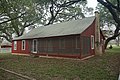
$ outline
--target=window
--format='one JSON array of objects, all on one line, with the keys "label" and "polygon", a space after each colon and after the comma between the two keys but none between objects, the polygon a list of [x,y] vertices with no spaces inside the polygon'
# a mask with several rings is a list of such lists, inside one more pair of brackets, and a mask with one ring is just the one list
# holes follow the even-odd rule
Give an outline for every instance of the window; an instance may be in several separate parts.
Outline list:
[{"label": "window", "polygon": [[25,40],[22,40],[22,50],[25,50]]},{"label": "window", "polygon": [[80,49],[80,37],[78,35],[76,38],[76,49]]},{"label": "window", "polygon": [[65,47],[65,39],[63,38],[59,40],[59,45],[60,49],[64,49]]},{"label": "window", "polygon": [[33,53],[37,53],[37,40],[35,38],[33,41]]},{"label": "window", "polygon": [[17,41],[14,41],[14,50],[17,50]]},{"label": "window", "polygon": [[95,36],[91,35],[91,49],[94,49],[94,37]]}]

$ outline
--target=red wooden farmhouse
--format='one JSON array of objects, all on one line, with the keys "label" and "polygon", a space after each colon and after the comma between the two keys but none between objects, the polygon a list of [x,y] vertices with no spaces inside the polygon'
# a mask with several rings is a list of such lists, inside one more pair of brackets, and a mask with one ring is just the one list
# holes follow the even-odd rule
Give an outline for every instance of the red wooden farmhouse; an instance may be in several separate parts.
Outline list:
[{"label": "red wooden farmhouse", "polygon": [[85,18],[71,21],[55,24],[50,25],[42,27],[36,28],[32,30],[26,34],[20,37],[13,39],[12,44],[12,53],[15,54],[24,54],[31,55],[29,54],[44,56],[62,57],[77,58],[82,59],[80,58],[91,56],[97,54],[102,54],[100,53],[104,52],[104,37],[102,34],[102,33],[99,28],[99,15],[96,11],[96,16],[90,17]]}]

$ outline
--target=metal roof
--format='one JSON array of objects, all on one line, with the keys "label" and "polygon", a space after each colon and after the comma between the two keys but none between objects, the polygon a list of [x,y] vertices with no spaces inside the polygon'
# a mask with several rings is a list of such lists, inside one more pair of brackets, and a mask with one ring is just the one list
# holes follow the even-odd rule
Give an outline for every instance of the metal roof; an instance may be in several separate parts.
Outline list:
[{"label": "metal roof", "polygon": [[19,37],[12,39],[15,40],[25,39],[40,38],[47,37],[62,36],[76,34],[80,34],[81,33],[92,24],[95,18],[95,16],[91,17],[89,17],[81,19],[75,20],[70,21],[56,24],[48,25],[49,26],[44,26],[37,28],[36,28],[25,34]]}]

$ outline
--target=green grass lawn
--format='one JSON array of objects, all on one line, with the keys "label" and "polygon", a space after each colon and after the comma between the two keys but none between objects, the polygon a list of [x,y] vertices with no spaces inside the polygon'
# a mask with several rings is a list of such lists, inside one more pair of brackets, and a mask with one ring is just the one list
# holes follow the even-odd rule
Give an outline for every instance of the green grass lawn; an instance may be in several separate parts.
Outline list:
[{"label": "green grass lawn", "polygon": [[[0,70],[0,80],[25,80],[25,79],[15,75],[4,71],[2,70]],[[26,78],[26,80],[27,80],[27,79]]]},{"label": "green grass lawn", "polygon": [[[86,60],[80,61],[82,60],[63,59],[45,58],[36,58],[25,56],[19,56],[8,54],[0,54],[0,67],[2,67],[6,69],[8,69],[15,72],[23,74],[36,79],[39,80],[117,80],[119,71],[120,63],[120,47],[112,47],[114,48],[110,50],[106,50],[106,53],[101,56],[96,56],[92,58]],[[7,78],[10,80],[19,80],[16,77],[16,76],[9,74],[15,78],[13,79],[11,79]],[[1,71],[0,71],[0,75],[6,75],[9,73],[3,72],[1,74]]]}]

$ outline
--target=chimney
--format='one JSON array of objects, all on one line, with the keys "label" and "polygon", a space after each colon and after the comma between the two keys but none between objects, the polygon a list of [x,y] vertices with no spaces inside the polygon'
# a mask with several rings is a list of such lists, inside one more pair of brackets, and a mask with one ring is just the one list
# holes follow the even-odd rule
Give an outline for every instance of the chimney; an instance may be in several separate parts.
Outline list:
[{"label": "chimney", "polygon": [[97,11],[95,11],[95,54],[97,55],[101,55],[102,53],[102,47],[100,43],[100,27],[99,16],[99,12]]}]

